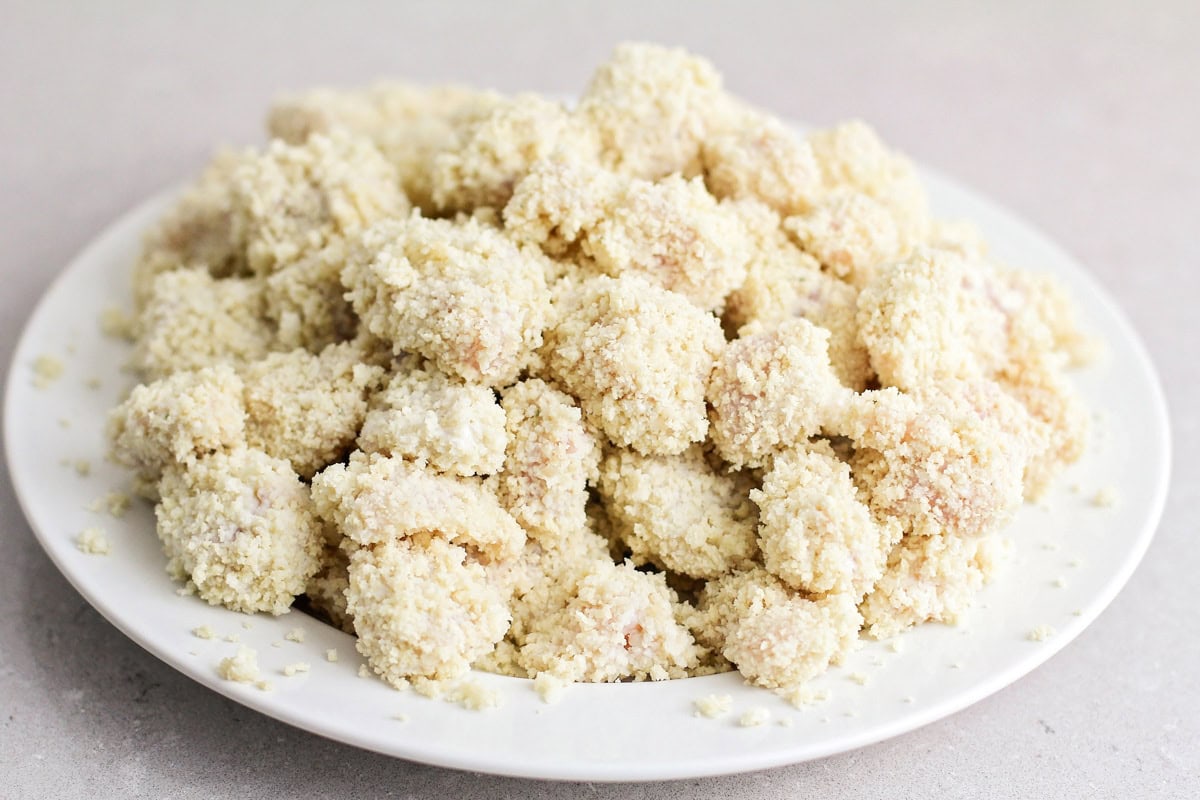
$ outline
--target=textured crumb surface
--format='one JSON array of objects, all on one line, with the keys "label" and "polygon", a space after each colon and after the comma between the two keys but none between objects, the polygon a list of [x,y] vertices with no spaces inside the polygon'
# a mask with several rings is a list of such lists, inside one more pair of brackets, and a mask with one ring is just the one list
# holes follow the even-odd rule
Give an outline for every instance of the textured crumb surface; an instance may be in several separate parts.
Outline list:
[{"label": "textured crumb surface", "polygon": [[[169,574],[210,604],[282,615],[296,604],[354,637],[364,674],[475,710],[497,707],[504,698],[465,677],[472,669],[529,679],[542,700],[555,703],[572,682],[656,681],[732,670],[800,707],[821,699],[808,682],[849,658],[863,636],[892,639],[917,624],[964,620],[980,587],[1000,577],[1008,546],[999,533],[1025,501],[1037,502],[1084,449],[1090,420],[1067,373],[1095,351],[1057,281],[995,260],[978,231],[933,217],[913,165],[861,120],[803,134],[730,94],[712,63],[677,48],[622,43],[570,104],[528,95],[390,82],[352,90],[317,89],[280,98],[269,112],[267,146],[220,153],[151,231],[133,267],[133,314],[105,313],[104,330],[131,339],[138,384],[109,414],[111,458],[134,472],[133,490],[152,502]],[[229,680],[258,681],[253,652],[241,649],[218,669]],[[729,713],[727,696],[697,699],[698,716]],[[46,385],[61,373],[62,362],[43,356],[33,370]],[[129,498],[111,494],[91,509],[121,515]],[[738,724],[763,725],[767,709],[749,709]],[[1091,498],[1096,507],[1117,502],[1113,487]]]}]

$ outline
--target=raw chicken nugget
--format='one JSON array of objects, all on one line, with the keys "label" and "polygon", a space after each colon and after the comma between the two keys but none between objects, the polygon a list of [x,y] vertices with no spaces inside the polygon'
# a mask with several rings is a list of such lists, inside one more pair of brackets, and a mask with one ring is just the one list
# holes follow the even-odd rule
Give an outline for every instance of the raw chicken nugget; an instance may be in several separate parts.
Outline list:
[{"label": "raw chicken nugget", "polygon": [[613,173],[585,160],[556,158],[538,161],[531,165],[529,172],[516,186],[502,213],[506,234],[518,242],[536,245],[555,257],[567,256],[578,260],[573,248],[608,212],[626,181]]},{"label": "raw chicken nugget", "polygon": [[830,664],[839,662],[854,646],[862,620],[851,597],[838,593],[815,601],[793,591],[760,566],[747,571],[731,573],[707,584],[690,625],[700,643],[716,650],[733,663],[750,683],[774,689],[792,689],[824,672]]},{"label": "raw chicken nugget", "polygon": [[247,413],[246,436],[249,444],[277,457],[286,459],[303,478],[309,478],[325,466],[342,457],[353,442],[367,412],[367,397],[382,381],[383,369],[363,362],[363,353],[356,343],[348,342],[329,346],[317,356],[299,348],[287,353],[276,353],[242,368],[245,405]]},{"label": "raw chicken nugget", "polygon": [[708,389],[712,440],[721,458],[735,466],[761,466],[770,454],[794,447],[820,432],[825,425],[838,419],[852,393],[840,383],[829,362],[827,332],[804,319],[789,319],[767,331],[751,325],[726,346],[713,371]]},{"label": "raw chicken nugget", "polygon": [[746,112],[734,125],[707,138],[703,143],[702,154],[706,185],[717,198],[744,199],[750,198],[763,202],[784,217],[799,214],[810,210],[824,190],[823,177],[810,143],[796,134],[788,125],[768,115],[757,112]]},{"label": "raw chicken nugget", "polygon": [[775,456],[763,479],[762,489],[751,490],[750,497],[759,507],[759,541],[766,569],[792,588],[812,594],[838,593],[860,598],[873,587],[881,575],[892,547],[901,537],[900,525],[893,520],[875,520],[867,506],[859,499],[848,465],[837,458],[827,445],[789,450]]},{"label": "raw chicken nugget", "polygon": [[587,527],[585,507],[588,499],[587,485],[596,479],[600,452],[595,436],[584,424],[581,411],[572,398],[534,377],[518,383],[502,392],[502,403],[508,437],[503,469],[499,476],[498,493],[501,503],[525,529],[531,537],[540,540],[562,540]]},{"label": "raw chicken nugget", "polygon": [[234,278],[214,279],[205,268],[191,268],[164,272],[156,277],[148,298],[137,320],[137,337],[132,362],[145,378],[153,380],[179,370],[197,369],[222,364],[238,365],[264,357],[274,346],[274,334],[264,316],[264,300],[261,282],[253,279]]},{"label": "raw chicken nugget", "polygon": [[955,624],[968,609],[976,592],[993,577],[1005,548],[996,537],[966,539],[950,535],[906,537],[890,553],[886,570],[872,592],[860,604],[867,633],[876,638],[887,638],[921,622],[934,621]]},{"label": "raw chicken nugget", "polygon": [[473,382],[499,387],[515,380],[542,341],[542,329],[549,311],[550,297],[545,282],[544,255],[517,247],[501,233],[470,219],[461,224],[413,216],[405,220],[389,220],[368,230],[352,250],[342,277],[350,298],[365,327],[376,336],[391,343],[396,353],[408,350],[424,355],[445,373]]},{"label": "raw chicken nugget", "polygon": [[704,310],[721,308],[726,295],[744,281],[753,244],[737,212],[709,195],[699,177],[688,181],[675,174],[659,181],[632,180],[611,200],[608,208],[593,225],[585,229],[582,251],[593,259],[598,269],[610,275],[636,274],[657,285],[682,294]]},{"label": "raw chicken nugget", "polygon": [[465,384],[446,376],[436,369],[419,367],[397,373],[385,389],[371,397],[371,409],[367,414],[358,438],[358,448],[369,453],[375,452],[426,462],[434,470],[462,476],[485,475],[498,472],[503,464],[508,440],[505,412],[497,403],[495,394],[490,388],[476,384]]},{"label": "raw chicken nugget", "polygon": [[717,318],[692,305],[684,297],[652,285],[636,276],[596,277],[571,288],[557,304],[557,322],[547,331],[542,352],[546,373],[579,399],[584,415],[615,443],[649,454],[681,453],[690,443],[704,440],[708,427],[704,395],[712,366],[725,341]]},{"label": "raw chicken nugget", "polygon": [[859,288],[865,286],[875,274],[879,266],[896,260],[908,253],[914,243],[903,240],[894,216],[886,205],[867,194],[849,189],[838,189],[823,196],[807,214],[787,218],[783,224],[803,249],[814,257],[833,275]]},{"label": "raw chicken nugget", "polygon": [[364,547],[420,534],[434,534],[476,550],[480,560],[497,561],[514,558],[520,554],[525,541],[524,531],[501,506],[491,491],[478,481],[433,473],[401,458],[358,452],[351,455],[347,464],[333,464],[313,479],[312,494],[320,515],[357,544]]},{"label": "raw chicken nugget", "polygon": [[677,456],[646,456],[633,451],[616,449],[607,455],[601,467],[599,490],[616,532],[632,552],[632,560],[637,564],[650,563],[694,578],[713,579],[735,569],[748,568],[757,553],[755,507],[748,497],[749,481],[744,475],[718,475],[707,463],[701,446],[694,445]]},{"label": "raw chicken nugget", "polygon": [[155,486],[164,469],[174,464],[187,464],[214,453],[232,449],[245,443],[245,411],[242,400],[243,383],[234,370],[226,365],[193,371],[180,371],[154,382],[136,386],[125,401],[109,412],[107,434],[112,445],[112,454],[115,462],[136,469],[139,491],[155,497]]},{"label": "raw chicken nugget", "polygon": [[291,144],[301,144],[314,134],[328,134],[337,127],[369,138],[392,165],[405,194],[422,209],[433,212],[431,168],[437,154],[460,147],[460,131],[473,120],[481,119],[504,98],[498,93],[454,85],[426,87],[402,82],[381,82],[364,89],[354,90],[315,89],[301,94],[281,97],[273,104],[268,117],[268,129],[272,136],[281,138]]},{"label": "raw chicken nugget", "polygon": [[721,78],[710,63],[683,50],[638,43],[625,43],[616,47],[609,61],[597,68],[574,113],[599,136],[601,162],[608,168],[626,175],[653,180],[675,173],[694,175],[700,173],[700,146],[730,101],[721,88]]},{"label": "raw chicken nugget", "polygon": [[235,235],[233,224],[233,208],[232,177],[243,162],[256,156],[252,150],[219,152],[172,208],[155,225],[145,237],[141,253],[133,271],[133,292],[136,308],[141,309],[150,298],[155,278],[162,272],[185,268],[201,268],[218,278],[246,274],[244,243]]},{"label": "raw chicken nugget", "polygon": [[255,449],[240,448],[227,452],[218,452],[184,466],[173,466],[165,472],[159,487],[162,500],[155,509],[158,533],[168,557],[168,571],[178,579],[191,578],[200,597],[212,604],[250,613],[262,610],[277,615],[287,612],[295,597],[305,591],[307,580],[318,570],[323,534],[306,487],[287,462]]},{"label": "raw chicken nugget", "polygon": [[631,564],[616,565],[598,560],[581,578],[563,608],[535,620],[519,653],[520,663],[530,675],[546,673],[567,681],[609,682],[623,679],[656,680],[684,677],[697,665],[702,651],[680,619],[684,611],[660,574],[639,573]]},{"label": "raw chicken nugget", "polygon": [[526,93],[499,101],[486,115],[467,119],[457,132],[461,146],[440,152],[433,158],[431,179],[433,204],[441,211],[471,211],[478,207],[503,208],[511,197],[514,187],[528,172],[533,163],[553,156],[557,160],[573,152],[582,158],[595,158],[595,146],[578,123],[571,118],[563,104],[545,99],[539,95]]},{"label": "raw chicken nugget", "polygon": [[262,156],[241,162],[233,174],[233,224],[235,235],[245,243],[247,264],[255,274],[266,276],[339,239],[353,235],[379,220],[406,214],[410,206],[399,188],[395,171],[368,140],[338,130],[327,135],[312,135],[303,144],[290,145],[278,139],[271,142]]},{"label": "raw chicken nugget", "polygon": [[474,660],[492,650],[510,625],[505,599],[488,580],[484,568],[469,557],[465,549],[435,535],[419,534],[405,538],[380,541],[358,549],[350,556],[347,604],[357,636],[356,646],[375,672],[395,687],[404,687],[413,678],[443,681],[462,676]]}]

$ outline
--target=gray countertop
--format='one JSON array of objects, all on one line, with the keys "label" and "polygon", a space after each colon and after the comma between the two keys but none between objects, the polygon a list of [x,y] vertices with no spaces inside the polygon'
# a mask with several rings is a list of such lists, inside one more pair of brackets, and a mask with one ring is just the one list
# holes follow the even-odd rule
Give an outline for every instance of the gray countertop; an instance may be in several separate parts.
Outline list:
[{"label": "gray countertop", "polygon": [[332,4],[0,3],[0,363],[6,364],[32,304],[62,267],[108,223],[147,195],[194,172],[217,142],[257,142],[264,105],[276,91],[319,83],[355,84],[385,75],[575,93],[617,40],[634,38],[682,44],[713,59],[733,90],[785,116],[821,124],[852,116],[867,118],[896,146],[1013,209],[1066,247],[1118,298],[1157,361],[1171,408],[1176,463],[1166,514],[1145,561],[1110,608],[1084,635],[1031,675],[971,708],[912,733],[843,756],[749,775],[661,784],[586,786],[494,778],[412,764],[329,742],[249,711],[178,674],[127,639],[88,606],[40,551],[14,499],[5,464],[0,475],[0,796],[9,797],[609,797],[1190,797],[1200,794],[1200,639],[1188,634],[1200,564],[1200,469],[1192,456],[1200,445],[1200,328],[1195,298],[1200,295],[1200,3],[1151,3],[786,3],[360,3],[340,12]]}]

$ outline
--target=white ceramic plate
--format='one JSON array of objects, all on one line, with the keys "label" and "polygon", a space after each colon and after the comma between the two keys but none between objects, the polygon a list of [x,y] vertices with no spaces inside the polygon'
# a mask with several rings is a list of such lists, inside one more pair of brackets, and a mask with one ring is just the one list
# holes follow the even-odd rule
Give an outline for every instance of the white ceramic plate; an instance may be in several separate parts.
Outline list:
[{"label": "white ceramic plate", "polygon": [[[168,196],[158,197],[126,215],[82,253],[54,283],[30,319],[12,363],[5,412],[6,451],[17,494],[40,543],[71,583],[113,624],[160,659],[213,690],[282,721],[351,744],[415,761],[498,774],[558,779],[637,780],[695,777],[760,769],[842,752],[897,735],[951,714],[998,690],[1045,662],[1096,618],[1123,586],[1146,550],[1163,508],[1170,460],[1165,404],[1151,362],[1118,308],[1067,254],[1009,214],[938,176],[925,174],[937,213],[976,220],[1000,257],[1013,264],[1055,273],[1066,282],[1080,305],[1085,326],[1107,340],[1108,356],[1076,379],[1097,417],[1089,450],[1052,493],[1047,508],[1025,507],[1010,528],[1015,554],[1001,578],[985,590],[963,628],[927,625],[903,637],[900,652],[873,642],[814,683],[831,698],[798,711],[766,691],[748,688],[733,674],[653,684],[584,685],[571,687],[556,705],[543,704],[528,681],[481,674],[473,678],[502,694],[503,706],[483,713],[393,690],[374,678],[361,679],[353,639],[296,611],[280,618],[248,617],[178,595],[165,574],[150,507],[138,502],[121,520],[88,509],[98,497],[126,484],[126,474],[105,461],[104,418],[132,382],[118,370],[128,356],[128,346],[99,334],[97,318],[103,307],[128,305],[130,269],[143,231],[168,206]],[[240,645],[219,639],[201,641],[191,630],[205,624],[255,649],[272,692],[219,679],[215,665]],[[733,696],[733,712],[717,720],[695,717],[692,702],[714,692]],[[44,353],[64,361],[66,374],[46,389],[33,387],[33,362]],[[83,554],[73,542],[80,530],[103,527],[113,549],[107,557]],[[1102,510],[1089,499],[1105,486],[1117,489],[1117,505]],[[766,724],[741,728],[738,718],[752,708],[770,711]],[[1030,641],[1028,633],[1043,624],[1057,631],[1045,642]],[[281,669],[303,660],[311,671],[286,678]],[[296,627],[306,632],[303,644],[284,639]],[[77,474],[77,460],[90,463],[90,475]],[[849,678],[852,672],[867,676],[865,686]],[[338,661],[326,661],[328,649],[337,649]]]}]

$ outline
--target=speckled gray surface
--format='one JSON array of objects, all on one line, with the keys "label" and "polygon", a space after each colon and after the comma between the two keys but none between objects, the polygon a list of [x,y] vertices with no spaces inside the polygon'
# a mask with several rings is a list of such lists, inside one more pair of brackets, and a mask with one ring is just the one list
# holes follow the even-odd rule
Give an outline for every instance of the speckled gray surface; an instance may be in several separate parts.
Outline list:
[{"label": "speckled gray surface", "polygon": [[354,83],[385,75],[573,92],[616,40],[642,38],[687,45],[715,60],[733,89],[787,116],[820,123],[861,115],[907,152],[1011,207],[1078,256],[1120,301],[1149,346],[1166,385],[1174,431],[1174,477],[1164,521],[1141,569],[1101,619],[1066,650],[1017,684],[944,721],[887,742],[835,758],[743,776],[660,784],[580,786],[486,777],[401,762],[325,741],[248,711],[175,673],[113,629],[77,595],[40,551],[14,500],[5,465],[0,482],[0,797],[587,797],[1192,797],[1200,793],[1200,639],[1192,634],[1195,576],[1199,573],[1200,425],[1197,211],[1200,207],[1200,4],[1182,1],[1154,3],[881,4],[652,3],[359,4],[346,16],[329,5],[204,3],[205,11],[164,4],[0,3],[0,359],[5,365],[32,302],[77,250],[123,210],[199,166],[214,143],[256,141],[262,108],[276,90],[321,82]]}]

